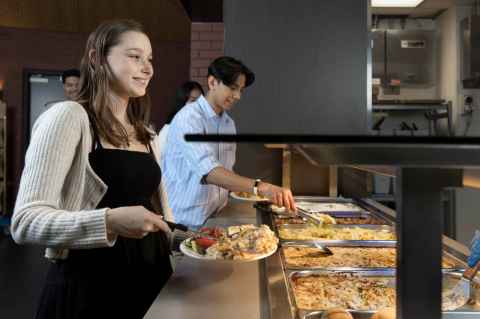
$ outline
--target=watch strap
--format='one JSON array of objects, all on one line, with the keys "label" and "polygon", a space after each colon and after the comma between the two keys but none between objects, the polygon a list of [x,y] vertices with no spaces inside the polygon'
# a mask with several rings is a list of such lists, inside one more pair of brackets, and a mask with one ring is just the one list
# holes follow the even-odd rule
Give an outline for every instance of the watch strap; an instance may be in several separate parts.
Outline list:
[{"label": "watch strap", "polygon": [[261,181],[260,179],[255,179],[253,189],[253,194],[256,196],[260,195],[258,193],[258,187]]}]

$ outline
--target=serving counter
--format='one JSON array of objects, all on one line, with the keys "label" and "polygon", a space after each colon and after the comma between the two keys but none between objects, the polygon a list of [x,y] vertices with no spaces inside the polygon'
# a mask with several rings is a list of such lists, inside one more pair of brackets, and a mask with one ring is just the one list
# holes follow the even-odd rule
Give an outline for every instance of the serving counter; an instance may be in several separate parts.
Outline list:
[{"label": "serving counter", "polygon": [[[227,318],[231,319],[260,318],[261,302],[259,287],[259,262],[241,263],[196,260],[185,256],[175,258],[175,271],[172,277],[156,299],[144,319],[175,318],[201,319],[210,318]],[[231,200],[218,216],[208,219],[207,226],[227,226],[237,224],[257,223],[256,212],[251,203],[247,203]]]},{"label": "serving counter", "polygon": [[[159,295],[145,317],[149,319],[160,318],[249,318],[274,319],[320,318],[320,312],[300,310],[296,305],[289,280],[295,273],[295,269],[287,269],[284,257],[279,248],[277,253],[259,262],[235,263],[228,261],[202,261],[183,256],[176,258],[175,273]],[[274,229],[275,222],[272,214],[260,209],[255,209],[251,203],[232,200],[222,211],[218,216],[209,219],[207,226],[225,226],[237,224],[268,224]],[[448,319],[458,318],[463,319],[480,318],[480,307],[476,305],[467,305],[456,311],[444,312],[441,318]],[[387,220],[395,219],[395,212],[371,200],[364,200],[357,202]],[[445,237],[443,245],[445,251],[461,261],[465,259],[468,252],[465,247]],[[370,318],[371,313],[354,313],[356,319]]]},{"label": "serving counter", "polygon": [[[283,249],[291,244],[280,238],[284,248],[280,248],[278,253],[263,261],[260,265],[265,268],[266,279],[259,281],[266,286],[266,302],[269,306],[269,313],[263,317],[268,318],[293,319],[317,319],[321,318],[322,311],[316,310],[302,309],[297,303],[294,287],[295,278],[306,277],[347,275],[347,277],[352,275],[360,278],[377,277],[392,278],[388,281],[394,283],[395,269],[376,267],[368,269],[364,266],[349,269],[335,266],[329,269],[309,266],[297,268],[288,265],[285,254]],[[465,261],[469,252],[467,248],[459,243],[444,236],[442,246],[444,260],[449,261],[450,265],[443,269],[444,279],[455,284],[466,266]],[[480,294],[479,277],[477,276],[471,292],[472,299],[477,301],[462,306],[454,310],[442,312],[441,319],[480,319]],[[354,202],[378,218],[384,218],[386,222],[393,226],[396,215],[394,211],[374,201],[366,199],[360,200]],[[363,243],[353,240],[334,244],[339,241],[331,240],[330,249],[335,246],[346,247],[367,247],[376,242],[375,247],[388,247],[385,242],[364,240]],[[268,224],[279,229],[287,225],[275,224],[275,220],[279,218],[268,213],[258,205],[260,223]],[[369,319],[375,311],[356,310],[352,312],[354,319]],[[302,247],[303,243],[297,240],[292,246]],[[357,227],[359,225],[351,225]]]}]

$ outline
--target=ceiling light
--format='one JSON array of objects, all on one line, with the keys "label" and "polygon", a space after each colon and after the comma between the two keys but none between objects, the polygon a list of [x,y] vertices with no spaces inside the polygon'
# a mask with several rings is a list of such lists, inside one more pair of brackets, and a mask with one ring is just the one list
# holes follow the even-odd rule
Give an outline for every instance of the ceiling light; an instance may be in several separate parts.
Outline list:
[{"label": "ceiling light", "polygon": [[416,7],[425,0],[372,0],[372,7]]}]

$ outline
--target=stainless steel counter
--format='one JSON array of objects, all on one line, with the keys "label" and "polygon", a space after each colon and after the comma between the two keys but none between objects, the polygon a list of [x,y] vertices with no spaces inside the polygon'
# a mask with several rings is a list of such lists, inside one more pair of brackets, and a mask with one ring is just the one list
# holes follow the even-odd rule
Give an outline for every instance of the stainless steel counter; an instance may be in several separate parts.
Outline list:
[{"label": "stainless steel counter", "polygon": [[[220,318],[239,319],[250,318],[254,319],[260,318],[261,306],[261,300],[259,286],[259,262],[242,263],[201,261],[186,257],[176,258],[176,265],[174,274],[157,298],[144,318],[148,319],[167,318],[186,318],[191,319]],[[256,212],[251,203],[243,203],[231,201],[218,215],[207,222],[207,226],[223,226],[237,224],[251,223],[256,224]]]},{"label": "stainless steel counter", "polygon": [[[286,284],[286,276],[288,272],[283,268],[280,255],[277,253],[261,261],[245,263],[234,263],[227,261],[201,261],[186,257],[177,258],[175,273],[159,295],[147,313],[145,319],[168,318],[181,318],[202,319],[209,318],[290,319],[302,317],[296,310],[293,302],[290,298]],[[234,224],[257,223],[272,224],[271,215],[263,213],[254,209],[251,203],[241,203],[233,201],[221,211],[219,215],[209,220],[207,226],[226,226]],[[442,319],[470,319],[479,318],[479,305],[464,307],[459,311],[443,313]],[[464,258],[467,252],[463,247],[457,248],[455,241],[444,239],[444,244],[461,255],[456,256]],[[386,216],[395,217],[394,211],[389,212],[387,208],[383,207],[382,211]],[[378,209],[381,205],[377,204],[373,206],[371,200],[369,205]],[[368,318],[369,316],[358,316],[354,318]],[[318,315],[310,318],[318,318]]]}]

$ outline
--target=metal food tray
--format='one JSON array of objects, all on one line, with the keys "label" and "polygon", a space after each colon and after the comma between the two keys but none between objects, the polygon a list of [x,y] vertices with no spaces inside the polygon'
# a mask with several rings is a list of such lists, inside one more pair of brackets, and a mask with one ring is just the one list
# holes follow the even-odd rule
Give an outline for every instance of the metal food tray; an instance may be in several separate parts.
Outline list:
[{"label": "metal food tray", "polygon": [[[297,266],[291,265],[287,263],[287,259],[284,253],[284,247],[299,247],[316,248],[315,244],[312,242],[307,242],[303,244],[299,244],[298,242],[284,242],[279,250],[282,261],[282,263],[286,269],[291,270],[323,270],[346,271],[361,271],[384,270],[395,270],[395,267],[329,267],[313,266],[309,267]],[[375,241],[375,243],[370,243],[370,245],[363,245],[359,246],[345,245],[342,243],[335,243],[328,246],[333,247],[370,248],[395,248],[395,246],[390,246],[390,241],[387,245],[383,245],[381,241]],[[466,268],[465,264],[455,257],[445,252],[442,257],[453,264],[453,268],[445,268],[445,270],[452,271],[462,271]]]},{"label": "metal food tray", "polygon": [[[392,221],[389,220],[383,216],[369,210],[365,209],[360,205],[356,202],[351,199],[324,197],[321,197],[295,196],[294,198],[298,200],[310,202],[337,203],[349,203],[357,205],[362,211],[353,211],[321,212],[336,218],[366,218],[371,217],[379,220],[386,223],[384,225],[392,225]],[[292,217],[292,213],[286,213],[276,212],[272,211],[269,202],[257,202],[253,206],[263,212],[266,212],[274,214],[280,217]],[[315,222],[316,220],[314,216],[312,216],[307,212],[303,213],[299,212],[298,216],[307,219],[309,219]],[[364,225],[363,223],[358,225]]]},{"label": "metal food tray", "polygon": [[[360,211],[349,211],[327,212],[322,212],[322,214],[329,215],[336,218],[366,218],[372,215],[376,218],[383,220],[385,220],[385,218],[364,209]],[[263,202],[259,202],[254,205],[254,207],[262,211],[274,214],[280,217],[290,217],[297,216],[293,213],[289,213],[277,212],[273,211],[270,207],[271,203]],[[311,213],[305,212],[304,214],[318,214],[316,213]],[[303,217],[301,212],[297,214]]]},{"label": "metal food tray", "polygon": [[342,198],[322,197],[300,196],[295,196],[294,198],[296,202],[320,203],[323,204],[350,204],[356,206],[357,210],[351,210],[347,209],[343,211],[334,211],[332,212],[327,210],[323,211],[319,211],[319,213],[325,213],[329,214],[336,213],[362,212],[366,210],[359,204],[355,200],[347,198]]},{"label": "metal food tray", "polygon": [[357,202],[350,198],[334,197],[311,196],[294,196],[295,201],[305,201],[309,202],[328,203],[348,203],[357,204],[358,206]]},{"label": "metal food tray", "polygon": [[[293,287],[293,279],[297,277],[304,277],[312,275],[324,275],[326,276],[340,274],[353,274],[362,277],[388,277],[394,279],[395,271],[390,269],[384,269],[382,270],[354,271],[334,270],[314,270],[292,271],[287,272],[287,288],[290,300],[296,312],[297,318],[306,319],[321,319],[324,310],[308,310],[298,308]],[[459,318],[471,319],[479,317],[480,306],[477,304],[471,305],[467,304],[453,311],[444,311],[442,314],[442,319]],[[355,319],[370,319],[375,310],[349,310],[352,315]],[[451,276],[456,278],[460,278],[462,274],[456,271],[444,270],[444,276]],[[480,294],[479,289],[472,287],[472,296],[477,296]],[[475,278],[475,284],[480,285],[480,281]]]},{"label": "metal food tray", "polygon": [[[388,277],[393,279],[396,273],[392,270],[356,271],[358,272],[350,271],[320,270],[305,270],[303,271],[292,271],[287,274],[287,287],[293,307],[297,310],[297,314],[298,318],[320,318],[324,310],[313,310],[301,309],[297,306],[297,302],[293,286],[293,280],[297,277],[305,277],[313,275],[318,275],[329,276],[339,274],[343,274],[347,273],[365,277]],[[354,316],[354,318],[364,319],[370,318],[375,311],[365,311],[353,310],[349,312]]]},{"label": "metal food tray", "polygon": [[[361,213],[350,213],[346,216],[343,214],[338,214],[341,216],[336,216],[336,214],[326,214],[334,217],[337,221],[337,225],[344,225],[348,226],[361,225],[386,225],[391,226],[392,222],[385,218],[374,213],[366,212]],[[380,223],[376,224],[368,223],[353,223],[349,224],[345,223],[339,223],[339,219],[340,220],[344,218],[349,218],[366,219],[370,218],[378,220]],[[313,223],[318,223],[315,217],[312,217],[300,214],[296,216],[288,215],[280,215],[276,214],[274,221],[276,225],[278,221],[285,218],[300,217],[305,221],[304,224],[306,224],[308,220],[313,221]],[[284,223],[285,226],[292,223]]]},{"label": "metal food tray", "polygon": [[[396,244],[396,240],[334,240],[326,239],[304,240],[299,240],[285,239],[280,237],[279,232],[280,228],[300,229],[309,227],[309,225],[295,224],[288,224],[284,225],[278,225],[276,228],[279,239],[281,244],[285,243],[285,242],[301,244],[309,244],[313,245],[318,244],[326,246],[334,245],[355,246],[380,247],[394,247]],[[379,231],[386,230],[394,232],[393,226],[383,225],[329,225],[329,227],[338,228],[361,228],[379,230]]]},{"label": "metal food tray", "polygon": [[316,214],[323,214],[331,216],[335,218],[366,218],[370,216],[370,212],[366,211],[367,210],[364,210],[360,211],[348,211],[326,212],[315,212],[313,213],[305,211],[299,211],[299,215],[303,215],[307,218],[314,218],[315,213]]},{"label": "metal food tray", "polygon": [[280,238],[280,244],[283,246],[304,246],[315,247],[317,243],[317,245],[327,246],[348,247],[396,247],[396,240],[321,240],[323,239],[315,240],[290,240]]},{"label": "metal food tray", "polygon": [[[284,247],[304,247],[315,248],[315,245],[313,243],[302,245],[295,243],[289,242],[285,242],[287,243],[283,243],[279,250],[283,265],[286,269],[291,270],[301,271],[306,270],[322,270],[345,271],[359,271],[376,270],[380,271],[387,270],[393,271],[395,268],[389,267],[390,268],[384,267],[329,267],[315,266],[307,267],[297,266],[291,265],[287,263],[287,259],[284,253]],[[368,246],[374,248],[393,248],[395,247],[383,246]],[[346,247],[341,244],[328,245],[331,247]],[[362,248],[366,248],[368,247],[363,246]]]},{"label": "metal food tray", "polygon": [[[311,196],[294,196],[296,202],[304,201],[302,202],[321,203],[329,203],[336,204],[334,203],[345,204],[353,204],[359,207],[362,210],[359,212],[369,213],[362,206],[352,199],[346,198],[329,197]],[[272,212],[279,215],[290,215],[287,213],[280,213],[274,212],[269,208],[270,202],[258,202],[254,204],[254,207],[267,212]],[[343,212],[325,212],[329,214],[336,213],[346,213],[344,214],[353,213],[358,213],[358,211],[347,211]],[[349,217],[348,215],[344,217]]]},{"label": "metal food tray", "polygon": [[[370,217],[381,221],[386,223],[384,225],[391,225],[392,223],[385,218],[376,214],[372,212],[367,211],[351,212],[336,212],[314,213],[310,213],[306,211],[300,211],[299,209],[298,214],[299,216],[312,221],[318,223],[318,218],[314,215],[319,214],[323,214],[328,215],[336,219],[347,218],[357,218],[362,219],[362,218],[366,219]],[[371,224],[343,224],[346,225],[373,225]],[[279,216],[285,216],[284,214]]]}]

